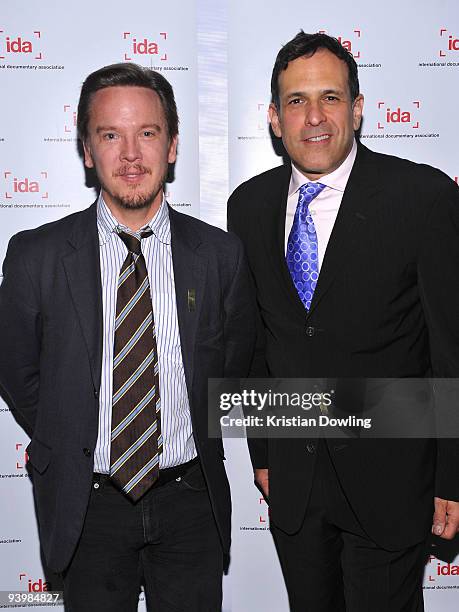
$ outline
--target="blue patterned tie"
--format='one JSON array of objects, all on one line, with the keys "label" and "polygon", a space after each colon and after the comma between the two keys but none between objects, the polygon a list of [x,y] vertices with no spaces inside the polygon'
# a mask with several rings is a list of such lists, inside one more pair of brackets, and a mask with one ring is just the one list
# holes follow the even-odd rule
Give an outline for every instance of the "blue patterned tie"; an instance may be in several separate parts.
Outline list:
[{"label": "blue patterned tie", "polygon": [[309,310],[319,274],[318,259],[318,244],[317,235],[313,220],[309,210],[309,205],[316,196],[325,188],[325,184],[310,182],[301,186],[299,193],[299,197],[292,227],[289,237],[287,247],[286,261],[294,284],[297,290],[298,294],[306,309]]}]

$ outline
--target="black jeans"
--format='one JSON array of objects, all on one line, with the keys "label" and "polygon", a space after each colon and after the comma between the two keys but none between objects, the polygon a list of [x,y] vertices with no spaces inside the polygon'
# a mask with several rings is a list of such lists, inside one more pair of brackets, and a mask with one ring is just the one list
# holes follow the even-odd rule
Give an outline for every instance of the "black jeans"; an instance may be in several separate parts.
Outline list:
[{"label": "black jeans", "polygon": [[64,575],[64,589],[65,609],[69,612],[136,612],[141,583],[144,585],[148,611],[155,612],[217,612],[221,610],[222,590],[223,554],[204,479],[198,462],[182,477],[151,490],[135,505],[113,486],[107,478],[93,484],[88,510],[81,537],[74,556]]}]

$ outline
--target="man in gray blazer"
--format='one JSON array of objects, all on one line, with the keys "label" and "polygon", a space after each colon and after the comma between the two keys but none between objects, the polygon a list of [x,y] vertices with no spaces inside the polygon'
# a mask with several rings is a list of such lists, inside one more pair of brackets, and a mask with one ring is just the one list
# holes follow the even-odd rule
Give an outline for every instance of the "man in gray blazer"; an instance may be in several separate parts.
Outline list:
[{"label": "man in gray blazer", "polygon": [[63,574],[66,606],[73,611],[136,611],[140,585],[144,583],[148,608],[215,612],[221,608],[222,560],[230,545],[230,498],[221,440],[207,438],[207,382],[210,377],[245,376],[252,356],[254,310],[240,240],[170,208],[162,191],[168,168],[176,159],[178,120],[172,87],[159,73],[131,64],[116,64],[90,74],[83,85],[78,110],[78,126],[86,167],[95,169],[102,191],[92,207],[34,230],[19,233],[11,239],[4,264],[4,278],[0,290],[0,384],[10,404],[24,422],[31,441],[28,448],[42,549],[50,568]]}]

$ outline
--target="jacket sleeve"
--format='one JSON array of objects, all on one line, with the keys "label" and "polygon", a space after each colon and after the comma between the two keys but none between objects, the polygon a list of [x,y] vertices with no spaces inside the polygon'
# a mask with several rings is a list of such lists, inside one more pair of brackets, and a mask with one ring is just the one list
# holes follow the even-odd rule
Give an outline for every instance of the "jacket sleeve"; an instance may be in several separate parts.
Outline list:
[{"label": "jacket sleeve", "polygon": [[225,296],[224,303],[225,320],[224,325],[225,349],[225,362],[224,373],[226,378],[241,378],[247,376],[252,360],[256,336],[255,321],[256,311],[254,291],[249,276],[246,259],[240,241],[233,236],[233,240],[236,245],[236,255],[230,284]]},{"label": "jacket sleeve", "polygon": [[459,189],[453,181],[445,177],[436,199],[432,204],[419,245],[418,278],[421,298],[428,328],[432,371],[436,400],[436,410],[438,445],[436,476],[436,495],[444,499],[459,501],[459,386],[456,381],[459,377]]},{"label": "jacket sleeve", "polygon": [[20,422],[28,435],[32,435],[36,419],[39,389],[39,368],[41,337],[41,320],[37,292],[34,288],[30,273],[27,269],[21,245],[21,233],[10,240],[3,266],[3,278],[0,289],[0,385],[13,411],[17,411]]},{"label": "jacket sleeve", "polygon": [[[265,356],[265,331],[255,297],[254,327],[256,331],[256,336],[255,347],[252,356],[248,376],[252,378],[264,378],[269,376]],[[245,204],[241,188],[238,188],[230,198],[228,204],[228,216],[227,223],[229,231],[237,235],[242,241],[245,247],[244,241],[248,239],[244,231],[244,226],[247,230],[247,223],[244,223],[241,212]],[[247,431],[247,439],[250,456],[253,468],[255,469],[268,467],[268,442],[265,438],[252,437],[249,428]],[[249,261],[248,270],[249,277],[248,281],[251,287],[253,295],[256,296],[255,282],[251,270]]]}]

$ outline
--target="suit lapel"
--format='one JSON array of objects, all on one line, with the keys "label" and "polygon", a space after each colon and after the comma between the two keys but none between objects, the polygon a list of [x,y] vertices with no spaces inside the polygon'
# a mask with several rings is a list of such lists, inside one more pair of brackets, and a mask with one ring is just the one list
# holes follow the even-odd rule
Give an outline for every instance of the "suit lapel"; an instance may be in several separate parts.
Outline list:
[{"label": "suit lapel", "polygon": [[291,172],[291,167],[285,165],[279,168],[280,177],[276,176],[274,180],[268,184],[264,197],[264,206],[260,215],[265,252],[265,256],[269,264],[268,272],[277,275],[279,286],[300,316],[304,316],[305,310],[293,284],[285,259],[285,225],[288,194]]},{"label": "suit lapel", "polygon": [[194,367],[194,353],[196,333],[205,290],[207,263],[207,259],[199,253],[200,238],[193,228],[188,217],[177,212],[169,207],[169,211],[171,230],[171,243],[177,311],[183,362],[187,387],[189,396],[191,395]]},{"label": "suit lapel", "polygon": [[358,153],[346,187],[337,217],[327,247],[316,288],[308,315],[310,316],[332,285],[334,280],[341,269],[345,265],[349,255],[359,242],[359,235],[365,231],[366,223],[374,207],[374,201],[379,191],[380,180],[377,174],[377,168],[370,158],[371,152],[360,144]]},{"label": "suit lapel", "polygon": [[77,216],[73,231],[68,240],[71,246],[71,251],[63,257],[63,262],[73,303],[78,316],[84,339],[87,347],[94,387],[97,391],[100,387],[102,352],[102,294],[100,270],[99,242],[98,238],[96,204],[93,204],[88,210],[84,211]]}]

